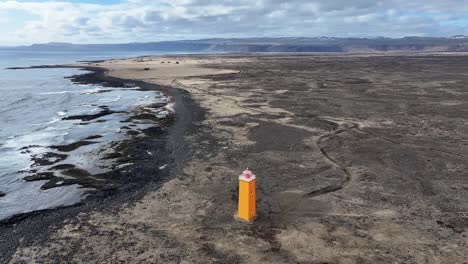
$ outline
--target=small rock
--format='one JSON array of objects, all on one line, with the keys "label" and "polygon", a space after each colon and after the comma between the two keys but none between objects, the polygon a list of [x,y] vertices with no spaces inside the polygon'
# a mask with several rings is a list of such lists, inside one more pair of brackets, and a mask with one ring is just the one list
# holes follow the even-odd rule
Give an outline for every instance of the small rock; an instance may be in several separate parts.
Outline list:
[{"label": "small rock", "polygon": [[367,238],[368,232],[365,230],[357,230],[356,233],[357,236],[365,238],[366,236]]},{"label": "small rock", "polygon": [[2,197],[6,196],[6,193],[0,192],[0,197]]}]

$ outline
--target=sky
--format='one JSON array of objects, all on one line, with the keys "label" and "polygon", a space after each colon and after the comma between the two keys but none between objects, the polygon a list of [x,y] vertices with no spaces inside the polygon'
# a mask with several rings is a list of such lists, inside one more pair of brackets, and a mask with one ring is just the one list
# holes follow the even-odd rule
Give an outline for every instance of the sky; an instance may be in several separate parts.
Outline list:
[{"label": "sky", "polygon": [[73,0],[67,1],[35,0],[0,0],[0,46],[55,42],[86,43],[118,43],[189,39],[214,38],[267,37],[313,37],[318,36],[341,37],[372,37],[437,36],[468,35],[468,0],[296,0],[111,0]]}]

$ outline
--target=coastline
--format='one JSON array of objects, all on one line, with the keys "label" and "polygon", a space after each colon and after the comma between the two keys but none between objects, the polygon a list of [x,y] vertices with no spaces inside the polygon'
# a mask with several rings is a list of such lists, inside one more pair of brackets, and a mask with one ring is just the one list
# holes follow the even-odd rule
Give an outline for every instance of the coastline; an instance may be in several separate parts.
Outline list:
[{"label": "coastline", "polygon": [[[14,252],[10,251],[29,240],[30,244],[38,238],[46,240],[53,231],[47,228],[67,219],[73,218],[82,213],[94,211],[115,211],[125,204],[131,204],[137,201],[148,191],[157,189],[163,183],[180,172],[182,165],[186,161],[190,151],[184,143],[183,135],[188,131],[194,128],[193,121],[198,120],[204,115],[203,110],[195,105],[187,92],[176,88],[152,84],[136,80],[129,80],[106,76],[106,69],[92,66],[46,65],[48,66],[18,67],[14,70],[50,68],[73,68],[85,70],[91,72],[65,77],[78,84],[98,84],[104,86],[124,87],[130,84],[138,87],[142,90],[157,90],[172,98],[174,105],[174,118],[165,126],[149,134],[144,138],[130,138],[117,142],[125,146],[122,150],[134,158],[135,163],[125,166],[125,175],[121,174],[122,169],[114,170],[104,174],[112,180],[127,177],[124,183],[115,188],[109,188],[97,190],[92,194],[87,196],[80,202],[74,205],[42,210],[15,215],[0,222],[0,263],[5,263]],[[153,151],[157,156],[157,164],[152,160],[140,160],[148,151]],[[45,233],[40,230],[50,230]]]}]

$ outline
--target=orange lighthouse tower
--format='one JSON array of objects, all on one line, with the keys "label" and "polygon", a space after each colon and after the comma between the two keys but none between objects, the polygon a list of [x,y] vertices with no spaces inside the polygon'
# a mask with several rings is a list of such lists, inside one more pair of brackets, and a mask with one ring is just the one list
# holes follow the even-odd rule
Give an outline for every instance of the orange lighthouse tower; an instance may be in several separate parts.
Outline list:
[{"label": "orange lighthouse tower", "polygon": [[238,208],[238,212],[237,217],[242,220],[251,222],[256,215],[256,177],[247,167],[239,177],[239,193]]}]

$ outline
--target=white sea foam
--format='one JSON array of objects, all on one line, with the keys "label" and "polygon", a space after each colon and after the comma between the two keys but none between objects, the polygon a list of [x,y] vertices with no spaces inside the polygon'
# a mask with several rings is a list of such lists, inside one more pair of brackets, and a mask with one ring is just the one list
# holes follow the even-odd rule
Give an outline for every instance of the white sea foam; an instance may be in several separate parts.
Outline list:
[{"label": "white sea foam", "polygon": [[164,107],[164,108],[173,113],[175,112],[174,107],[175,107],[175,103],[169,103],[165,106]]},{"label": "white sea foam", "polygon": [[85,94],[92,94],[99,93],[103,90],[101,88],[97,87],[96,88],[85,90],[80,93]]},{"label": "white sea foam", "polygon": [[105,103],[111,103],[120,101],[122,97],[119,94],[119,96],[112,98],[107,98],[99,99],[100,102]]},{"label": "white sea foam", "polygon": [[60,117],[55,116],[57,117],[53,117],[51,121],[48,122],[48,124],[53,124],[57,122],[62,120],[62,118]]},{"label": "white sea foam", "polygon": [[95,109],[96,105],[94,104],[81,104],[78,106],[85,107],[94,107]]},{"label": "white sea foam", "polygon": [[50,92],[38,93],[41,95],[50,95],[63,94],[72,93],[76,93],[76,91],[58,91],[56,92]]},{"label": "white sea foam", "polygon": [[162,119],[167,118],[170,114],[170,112],[168,111],[161,111],[157,113],[156,112],[156,117]]},{"label": "white sea foam", "polygon": [[34,145],[48,146],[48,145],[60,143],[67,134],[68,136],[68,132],[64,131],[57,130],[56,128],[50,127],[45,128],[45,129],[27,134],[23,135],[20,135],[10,139],[7,139],[4,144],[4,147],[17,149],[25,146]]}]

